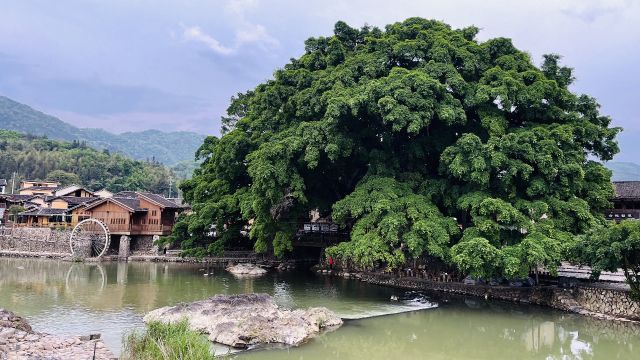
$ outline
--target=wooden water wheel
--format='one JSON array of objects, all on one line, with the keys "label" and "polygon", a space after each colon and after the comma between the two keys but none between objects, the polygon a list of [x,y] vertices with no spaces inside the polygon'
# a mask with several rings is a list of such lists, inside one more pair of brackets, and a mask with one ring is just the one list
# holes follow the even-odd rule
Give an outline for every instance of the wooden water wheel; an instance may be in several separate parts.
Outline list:
[{"label": "wooden water wheel", "polygon": [[79,222],[74,228],[71,233],[69,243],[72,255],[76,258],[101,257],[105,254],[109,247],[110,243],[110,233],[107,226],[99,220],[91,218]]}]

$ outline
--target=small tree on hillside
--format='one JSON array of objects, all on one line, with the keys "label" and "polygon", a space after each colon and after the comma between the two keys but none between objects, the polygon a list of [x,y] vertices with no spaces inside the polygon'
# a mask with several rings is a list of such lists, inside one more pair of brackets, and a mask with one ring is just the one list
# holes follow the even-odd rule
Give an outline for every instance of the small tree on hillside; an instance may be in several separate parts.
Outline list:
[{"label": "small tree on hillside", "polygon": [[80,184],[80,177],[76,174],[62,170],[55,170],[50,172],[49,172],[47,176],[47,180],[51,181],[55,181],[59,182],[63,186],[74,184]]}]

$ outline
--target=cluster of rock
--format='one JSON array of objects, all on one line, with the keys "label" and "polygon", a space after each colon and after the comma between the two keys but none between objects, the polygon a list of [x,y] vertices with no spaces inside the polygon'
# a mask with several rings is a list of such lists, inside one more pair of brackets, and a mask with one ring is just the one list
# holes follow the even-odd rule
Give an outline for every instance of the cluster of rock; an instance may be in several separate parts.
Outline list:
[{"label": "cluster of rock", "polygon": [[117,358],[105,347],[100,338],[94,339],[90,337],[69,337],[65,338],[43,333],[34,332],[29,324],[24,319],[5,309],[0,309],[0,360],[7,360],[11,359],[20,360],[35,359],[58,360],[80,360],[91,359],[108,360]]},{"label": "cluster of rock", "polygon": [[263,268],[257,265],[252,264],[248,263],[242,263],[235,265],[231,264],[225,269],[234,275],[241,276],[259,276],[264,275],[268,271]]},{"label": "cluster of rock", "polygon": [[243,295],[217,295],[209,299],[181,305],[160,308],[152,311],[145,316],[144,322],[157,321],[168,323],[177,322],[186,318],[193,330],[207,334],[210,341],[237,348],[246,348],[264,344],[299,345],[324,330],[335,330],[343,323],[341,318],[326,308],[310,308],[306,310],[288,310],[279,308],[275,303],[272,297],[266,294],[245,294]]},{"label": "cluster of rock", "polygon": [[281,262],[277,267],[276,269],[279,271],[285,271],[294,270],[296,267],[295,262]]},{"label": "cluster of rock", "polygon": [[350,279],[361,279],[361,273],[355,272],[351,272],[339,270],[336,270],[319,268],[315,269],[316,273],[326,275],[336,276],[345,278]]}]

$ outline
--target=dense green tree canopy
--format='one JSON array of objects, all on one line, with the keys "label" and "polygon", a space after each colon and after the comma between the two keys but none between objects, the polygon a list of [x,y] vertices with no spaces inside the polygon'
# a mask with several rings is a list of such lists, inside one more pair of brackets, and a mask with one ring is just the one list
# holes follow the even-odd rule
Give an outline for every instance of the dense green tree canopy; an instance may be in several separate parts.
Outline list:
[{"label": "dense green tree canopy", "polygon": [[[602,221],[601,213],[612,194],[609,172],[597,160],[609,160],[618,151],[615,137],[619,129],[609,127],[611,119],[600,115],[596,101],[589,96],[573,94],[568,87],[573,79],[571,69],[559,65],[559,55],[545,55],[542,67],[537,67],[526,52],[516,49],[508,38],[477,41],[478,28],[453,29],[438,21],[413,18],[380,29],[367,27],[358,30],[338,21],[331,37],[310,38],[305,44],[305,53],[275,72],[274,78],[233,99],[223,123],[223,137],[207,139],[196,155],[204,162],[182,189],[194,212],[182,219],[174,235],[185,247],[201,253],[219,250],[250,223],[250,236],[256,249],[281,255],[290,249],[299,222],[308,220],[310,210],[317,209],[351,231],[350,240],[327,250],[331,255],[364,266],[397,265],[410,258],[429,254],[476,276],[522,276],[535,264],[555,265],[559,260],[566,240]],[[208,238],[214,228],[216,237]]]},{"label": "dense green tree canopy", "polygon": [[570,248],[571,258],[574,262],[590,266],[592,270],[592,277],[598,279],[603,271],[616,272],[619,268],[623,269],[626,279],[631,288],[631,294],[635,299],[640,300],[640,222],[629,220],[618,223],[610,222],[605,226],[595,228],[584,235],[579,236]]}]

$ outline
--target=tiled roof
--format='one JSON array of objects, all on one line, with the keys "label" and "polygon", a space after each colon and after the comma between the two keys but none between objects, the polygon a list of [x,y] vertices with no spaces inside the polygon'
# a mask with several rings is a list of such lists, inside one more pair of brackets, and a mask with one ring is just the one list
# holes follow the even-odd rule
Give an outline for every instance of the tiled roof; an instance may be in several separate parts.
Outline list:
[{"label": "tiled roof", "polygon": [[37,183],[52,183],[59,184],[59,183],[55,181],[41,180],[33,180],[27,179],[22,181],[24,184],[24,182]]},{"label": "tiled roof", "polygon": [[134,191],[122,191],[114,194],[113,193],[113,197],[124,198],[137,198],[137,193]]},{"label": "tiled roof", "polygon": [[145,197],[152,201],[157,203],[161,206],[165,208],[180,208],[181,206],[159,194],[155,194],[147,192],[141,192],[140,194]]},{"label": "tiled roof", "polygon": [[87,208],[89,209],[102,203],[109,201],[119,204],[137,212],[142,211],[146,211],[148,210],[140,207],[140,203],[139,199],[135,198],[122,197],[118,196],[115,196],[110,198],[98,198],[98,201],[92,202],[89,204],[87,204]]},{"label": "tiled roof", "polygon": [[613,182],[615,188],[616,198],[619,199],[640,199],[640,181],[619,181],[617,182]]},{"label": "tiled roof", "polygon": [[60,215],[64,215],[67,211],[67,209],[45,208],[38,208],[20,213],[19,215],[36,216],[45,216]]},{"label": "tiled roof", "polygon": [[140,211],[145,210],[140,208],[140,203],[139,199],[135,198],[122,197],[118,197],[114,196],[114,197],[110,198],[110,200],[118,202],[136,211]]},{"label": "tiled roof", "polygon": [[73,206],[85,203],[88,203],[99,200],[101,199],[97,197],[85,197],[63,196],[48,196],[45,198],[45,202],[50,202],[57,199],[61,199],[65,201],[70,205],[68,206]]},{"label": "tiled roof", "polygon": [[19,202],[24,202],[35,197],[34,195],[28,195],[12,194],[8,194],[3,196],[5,198],[10,202],[18,203]]},{"label": "tiled roof", "polygon": [[113,197],[136,198],[143,197],[150,201],[155,203],[162,207],[167,208],[181,208],[180,205],[168,199],[161,195],[148,192],[121,191],[113,195]]},{"label": "tiled roof", "polygon": [[65,196],[78,190],[83,190],[89,193],[93,194],[93,191],[90,190],[84,187],[77,185],[73,184],[75,185],[71,185],[64,187],[58,188],[56,191],[56,195],[59,196]]},{"label": "tiled roof", "polygon": [[31,187],[23,188],[19,189],[19,191],[26,190],[30,190],[35,191],[46,190],[55,191],[59,188],[58,187],[40,186],[33,186]]}]

